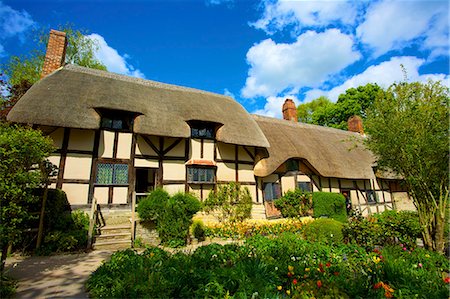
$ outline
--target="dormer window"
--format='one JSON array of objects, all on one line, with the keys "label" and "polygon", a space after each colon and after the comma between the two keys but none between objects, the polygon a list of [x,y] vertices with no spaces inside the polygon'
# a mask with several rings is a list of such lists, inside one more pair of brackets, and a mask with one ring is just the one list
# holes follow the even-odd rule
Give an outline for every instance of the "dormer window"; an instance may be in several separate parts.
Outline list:
[{"label": "dormer window", "polygon": [[195,121],[190,121],[189,124],[191,128],[191,138],[206,139],[215,139],[215,134],[217,127],[218,129],[218,124],[209,122]]},{"label": "dormer window", "polygon": [[105,109],[102,108],[97,110],[101,116],[101,120],[100,127],[107,130],[121,131],[130,132],[133,130],[133,121],[137,114],[133,112]]}]

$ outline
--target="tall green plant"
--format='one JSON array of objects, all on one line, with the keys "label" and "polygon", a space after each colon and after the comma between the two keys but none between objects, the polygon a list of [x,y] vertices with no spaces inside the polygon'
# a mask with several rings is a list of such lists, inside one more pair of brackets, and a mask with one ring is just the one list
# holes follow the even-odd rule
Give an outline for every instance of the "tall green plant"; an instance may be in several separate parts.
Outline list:
[{"label": "tall green plant", "polygon": [[379,167],[393,170],[399,175],[403,177],[419,214],[420,223],[423,229],[422,234],[426,248],[443,253],[445,240],[444,229],[446,210],[448,206],[449,188],[449,165],[448,161],[449,149],[449,89],[438,82],[430,81],[426,83],[413,82],[415,83],[402,82],[394,84],[389,88],[385,96],[379,96],[368,114],[366,125],[367,138],[366,145],[376,155]]},{"label": "tall green plant", "polygon": [[289,190],[280,198],[274,201],[275,207],[281,211],[283,217],[299,217],[308,216],[312,215],[312,194],[307,192],[307,194],[300,189],[296,189],[293,191]]},{"label": "tall green plant", "polygon": [[324,216],[337,220],[341,222],[347,222],[347,217],[346,210],[345,199],[343,195],[338,193],[322,192],[313,192],[313,201],[314,217],[318,218]]},{"label": "tall green plant", "polygon": [[205,212],[209,213],[213,211],[219,211],[219,219],[221,222],[228,221],[234,222],[241,221],[251,216],[252,203],[252,199],[248,188],[239,186],[241,184],[233,183],[226,185],[219,185],[217,192],[211,192],[204,203],[204,208]]},{"label": "tall green plant", "polygon": [[22,237],[23,225],[31,216],[29,210],[29,206],[37,203],[38,199],[33,193],[33,189],[41,186],[43,177],[40,169],[38,165],[42,164],[44,160],[54,149],[51,139],[43,136],[41,132],[27,128],[15,126],[10,126],[0,123],[0,208],[1,212],[0,217],[0,246],[2,254],[1,259],[1,270],[3,271],[8,245],[18,243]]}]

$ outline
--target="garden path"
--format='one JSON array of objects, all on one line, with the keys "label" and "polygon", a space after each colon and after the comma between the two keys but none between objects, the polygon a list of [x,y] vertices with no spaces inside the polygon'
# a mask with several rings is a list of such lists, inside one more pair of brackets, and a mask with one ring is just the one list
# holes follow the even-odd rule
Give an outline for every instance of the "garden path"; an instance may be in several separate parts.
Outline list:
[{"label": "garden path", "polygon": [[91,273],[105,260],[109,258],[112,253],[111,251],[94,251],[87,253],[82,253],[65,255],[49,256],[17,257],[6,258],[6,274],[18,280],[18,288],[16,294],[16,298],[88,298],[84,285]]}]

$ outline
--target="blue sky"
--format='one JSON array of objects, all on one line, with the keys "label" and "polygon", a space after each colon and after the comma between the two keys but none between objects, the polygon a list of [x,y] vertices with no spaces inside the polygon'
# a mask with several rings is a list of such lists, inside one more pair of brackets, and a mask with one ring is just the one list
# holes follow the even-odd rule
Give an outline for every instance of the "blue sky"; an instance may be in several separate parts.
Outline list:
[{"label": "blue sky", "polygon": [[72,23],[75,28],[88,30],[99,46],[97,56],[110,71],[167,83],[191,87],[232,96],[250,112],[277,117],[281,117],[281,106],[285,98],[292,98],[298,104],[325,95],[333,101],[348,88],[374,82],[385,87],[404,78],[400,65],[405,67],[410,81],[442,80],[449,86],[449,1],[337,1],[307,1],[169,0],[149,1],[99,0],[85,1],[57,0],[0,0],[0,63],[7,61],[10,56],[26,54],[35,46],[31,32],[36,29],[56,28],[61,24]]}]

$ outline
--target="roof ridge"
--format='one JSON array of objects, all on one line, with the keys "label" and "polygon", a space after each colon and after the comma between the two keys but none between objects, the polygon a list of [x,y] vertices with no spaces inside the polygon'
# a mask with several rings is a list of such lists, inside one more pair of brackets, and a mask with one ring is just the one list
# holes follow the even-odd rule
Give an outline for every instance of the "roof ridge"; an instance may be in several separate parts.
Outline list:
[{"label": "roof ridge", "polygon": [[287,121],[287,120],[266,116],[254,114],[250,114],[251,116],[257,120],[266,121],[278,122],[283,125],[295,127],[301,127],[306,128],[317,129],[325,131],[330,131],[336,133],[340,133],[350,135],[355,135],[360,136],[360,134],[356,132],[353,132],[345,130],[329,127],[313,124],[311,124],[300,122]]},{"label": "roof ridge", "polygon": [[218,96],[231,101],[237,102],[236,100],[228,96],[208,91],[201,90],[199,89],[166,83],[136,77],[132,77],[128,75],[120,74],[108,71],[89,68],[81,66],[74,64],[66,64],[62,69],[79,72],[96,76],[129,82],[153,87],[166,89],[180,91],[188,91],[202,94]]}]

